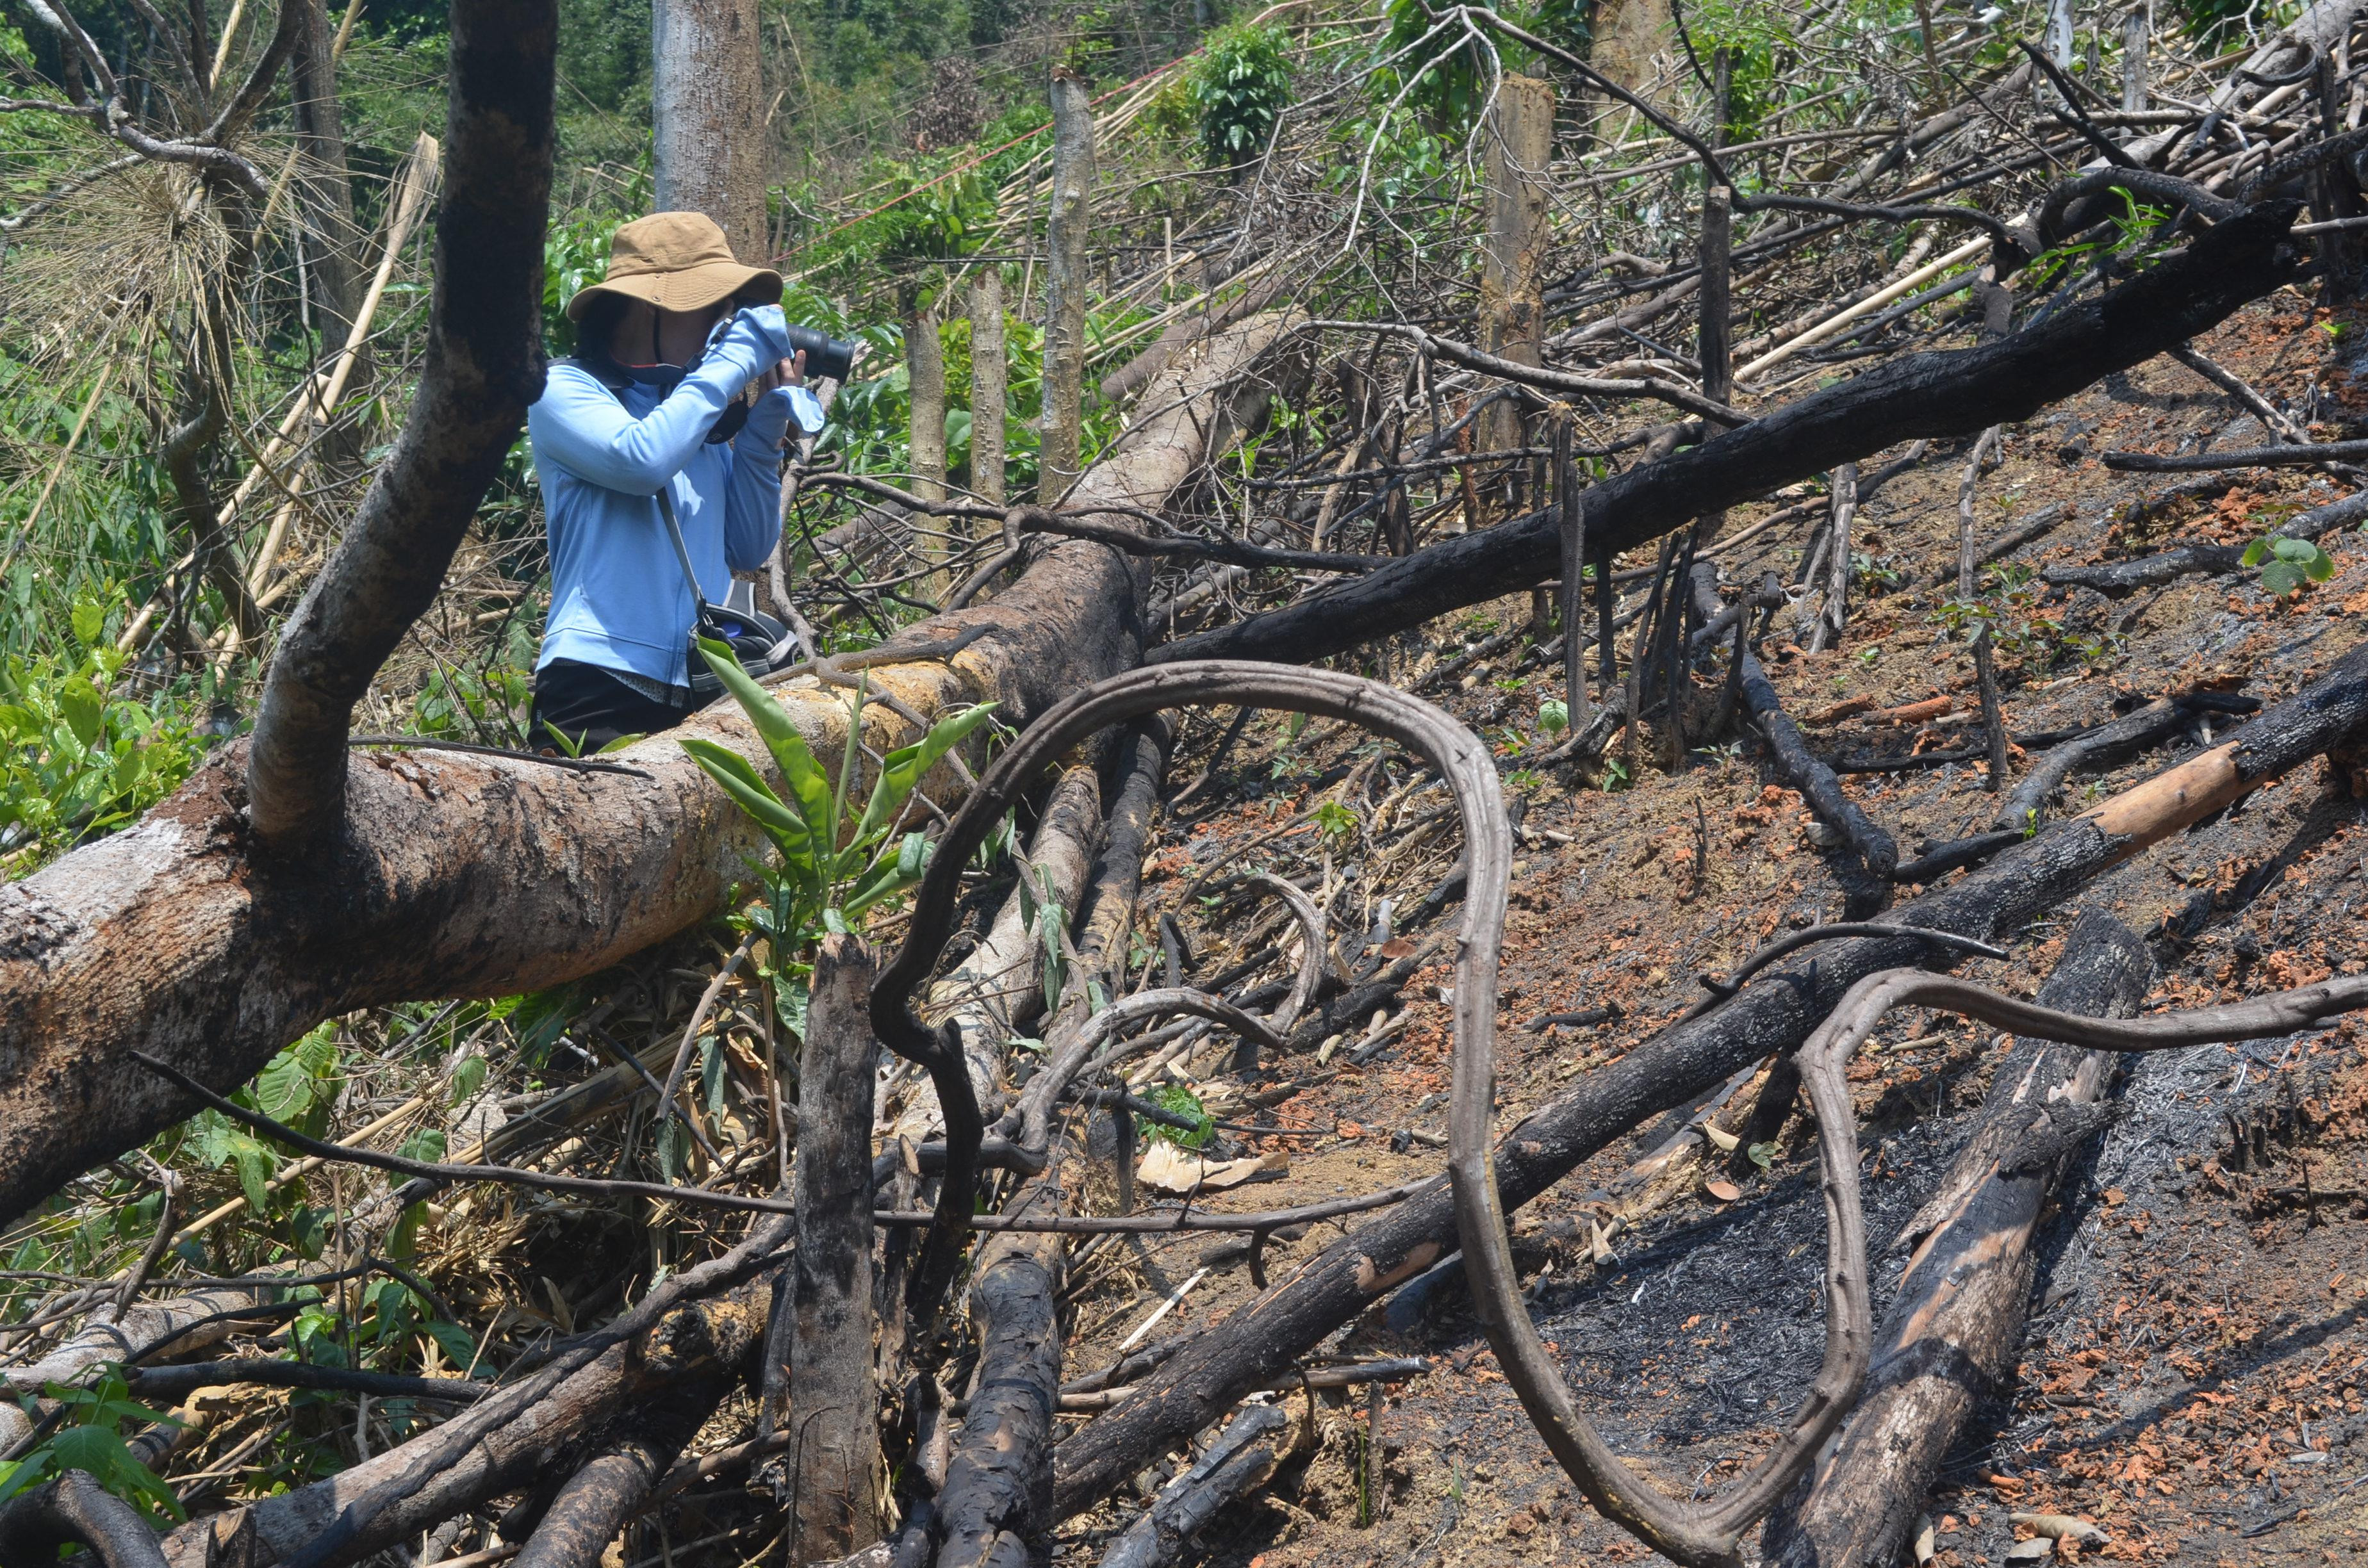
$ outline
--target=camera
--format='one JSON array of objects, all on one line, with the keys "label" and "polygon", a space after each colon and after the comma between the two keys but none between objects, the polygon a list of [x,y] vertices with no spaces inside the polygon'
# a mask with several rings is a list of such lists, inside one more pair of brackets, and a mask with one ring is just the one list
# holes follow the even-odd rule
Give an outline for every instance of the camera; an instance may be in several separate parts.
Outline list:
[{"label": "camera", "polygon": [[827,379],[843,383],[849,381],[857,344],[834,338],[820,331],[792,324],[787,325],[787,336],[793,354],[802,350],[806,356],[804,373],[808,379]]}]

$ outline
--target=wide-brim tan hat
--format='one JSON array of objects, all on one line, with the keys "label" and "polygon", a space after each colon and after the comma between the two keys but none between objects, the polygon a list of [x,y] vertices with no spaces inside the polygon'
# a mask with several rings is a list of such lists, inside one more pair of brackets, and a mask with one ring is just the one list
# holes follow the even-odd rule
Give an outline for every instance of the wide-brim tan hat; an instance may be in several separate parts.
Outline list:
[{"label": "wide-brim tan hat", "polygon": [[597,295],[608,294],[647,302],[663,311],[700,311],[732,297],[746,295],[761,303],[778,303],[782,294],[782,278],[770,268],[747,266],[736,260],[719,225],[700,212],[661,212],[626,223],[614,233],[606,280],[581,290],[564,306],[570,321],[580,321]]}]

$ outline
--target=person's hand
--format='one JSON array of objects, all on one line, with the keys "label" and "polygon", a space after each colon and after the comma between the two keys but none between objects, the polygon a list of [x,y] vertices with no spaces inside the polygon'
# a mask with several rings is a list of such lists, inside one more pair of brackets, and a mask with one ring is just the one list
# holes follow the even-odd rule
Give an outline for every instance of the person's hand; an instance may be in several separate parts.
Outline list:
[{"label": "person's hand", "polygon": [[780,360],[772,368],[759,374],[753,384],[760,396],[780,388],[803,385],[806,353],[801,348],[791,358]]}]

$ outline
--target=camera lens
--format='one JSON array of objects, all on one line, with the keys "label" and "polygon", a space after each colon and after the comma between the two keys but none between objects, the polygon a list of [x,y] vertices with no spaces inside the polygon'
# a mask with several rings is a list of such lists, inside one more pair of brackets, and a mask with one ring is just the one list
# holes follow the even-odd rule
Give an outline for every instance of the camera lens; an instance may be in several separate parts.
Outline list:
[{"label": "camera lens", "polygon": [[787,335],[793,353],[802,349],[807,357],[803,373],[810,379],[827,379],[844,383],[849,380],[857,346],[853,343],[834,338],[814,329],[792,324],[787,326]]}]

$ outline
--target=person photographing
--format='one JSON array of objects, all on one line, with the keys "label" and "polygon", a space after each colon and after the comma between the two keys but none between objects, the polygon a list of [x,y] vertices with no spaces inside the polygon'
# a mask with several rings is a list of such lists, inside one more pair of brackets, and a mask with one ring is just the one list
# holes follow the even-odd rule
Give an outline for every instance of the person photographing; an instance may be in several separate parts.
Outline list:
[{"label": "person photographing", "polygon": [[760,567],[779,540],[781,452],[791,424],[809,435],[822,427],[823,410],[803,385],[807,354],[796,340],[828,342],[785,322],[779,274],[738,262],[714,222],[697,213],[666,212],[631,222],[615,232],[605,281],[581,290],[565,307],[578,329],[578,357],[552,363],[541,396],[529,410],[529,437],[545,507],[552,594],[534,681],[529,743],[589,755],[622,736],[671,729],[695,708],[694,687],[712,676],[689,665],[692,629],[742,631],[724,605],[735,573]]}]

